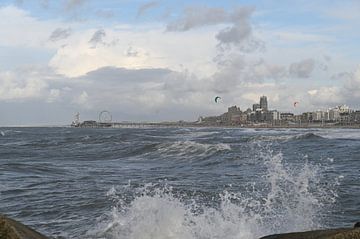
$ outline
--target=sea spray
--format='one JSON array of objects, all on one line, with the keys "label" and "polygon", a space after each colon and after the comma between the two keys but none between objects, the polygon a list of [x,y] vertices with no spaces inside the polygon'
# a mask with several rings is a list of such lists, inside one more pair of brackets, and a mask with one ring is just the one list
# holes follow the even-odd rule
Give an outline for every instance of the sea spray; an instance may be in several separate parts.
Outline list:
[{"label": "sea spray", "polygon": [[251,239],[273,233],[307,230],[324,227],[322,219],[324,214],[336,200],[334,184],[320,184],[323,174],[321,165],[311,164],[305,156],[298,159],[303,161],[298,167],[284,161],[284,156],[281,151],[273,152],[271,143],[266,145],[258,145],[258,155],[253,159],[259,163],[255,167],[263,168],[264,174],[244,186],[242,191],[236,192],[230,187],[226,190],[222,190],[216,195],[212,197],[213,204],[209,205],[208,200],[202,200],[202,194],[195,192],[191,194],[175,190],[169,182],[163,183],[148,184],[141,186],[129,184],[124,187],[114,187],[109,190],[108,195],[114,202],[114,206],[111,212],[105,218],[101,218],[96,228],[88,232],[88,238],[160,239],[164,238],[187,239],[219,238],[224,239]]}]

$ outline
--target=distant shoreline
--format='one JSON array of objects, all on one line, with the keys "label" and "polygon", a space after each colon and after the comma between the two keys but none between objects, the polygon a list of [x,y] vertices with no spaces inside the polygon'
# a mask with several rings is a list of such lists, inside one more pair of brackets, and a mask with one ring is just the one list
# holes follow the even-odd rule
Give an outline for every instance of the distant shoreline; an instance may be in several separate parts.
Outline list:
[{"label": "distant shoreline", "polygon": [[325,125],[317,124],[291,125],[281,125],[259,124],[232,124],[234,125],[226,124],[209,124],[190,122],[156,122],[151,123],[147,122],[140,123],[136,122],[107,123],[99,123],[94,121],[86,123],[86,121],[82,123],[77,125],[70,125],[70,127],[77,128],[137,128],[160,127],[174,127],[178,128],[182,127],[211,128],[239,128],[270,129],[282,129],[280,128],[289,129],[304,129],[325,128],[327,129],[332,128],[339,129],[343,128],[356,129],[360,129],[360,124],[347,125],[343,124],[336,125],[332,124]]},{"label": "distant shoreline", "polygon": [[195,123],[191,123],[163,122],[152,122],[154,123],[145,122],[141,123],[137,122],[122,122],[120,123],[101,123],[90,125],[81,125],[77,126],[67,125],[12,125],[0,126],[0,128],[115,128],[152,128],[160,127],[177,128],[230,128],[269,129],[333,129],[360,129],[360,124],[352,125],[321,125],[317,124],[307,125],[264,125],[246,125],[248,124],[240,125],[203,124]]}]

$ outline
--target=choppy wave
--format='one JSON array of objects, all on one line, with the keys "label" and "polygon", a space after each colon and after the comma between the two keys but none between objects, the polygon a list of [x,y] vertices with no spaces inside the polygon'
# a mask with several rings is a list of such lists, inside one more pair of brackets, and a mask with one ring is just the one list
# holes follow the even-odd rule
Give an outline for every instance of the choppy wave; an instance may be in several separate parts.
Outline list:
[{"label": "choppy wave", "polygon": [[360,138],[360,136],[359,129],[328,129],[330,130],[326,130],[319,132],[319,133],[322,137],[330,139],[340,139],[355,140],[359,140]]},{"label": "choppy wave", "polygon": [[171,155],[182,155],[180,156],[195,154],[200,155],[198,156],[213,154],[220,151],[231,150],[231,146],[228,144],[223,143],[213,144],[208,144],[200,143],[193,141],[175,141],[177,142],[168,143],[164,143],[157,146],[157,149],[160,154]]},{"label": "choppy wave", "polygon": [[181,195],[174,193],[171,187],[165,186],[148,185],[136,190],[129,190],[132,192],[137,191],[130,199],[125,196],[126,190],[114,187],[109,190],[108,196],[113,199],[115,205],[112,211],[99,221],[95,228],[87,232],[89,238],[104,238],[145,239],[155,238],[162,239],[168,238],[183,239],[217,238],[232,239],[253,239],[270,233],[307,230],[322,227],[322,215],[336,199],[335,188],[330,188],[320,183],[321,172],[319,167],[306,163],[300,168],[296,169],[287,167],[283,160],[283,155],[268,150],[261,153],[259,159],[266,170],[262,183],[249,186],[246,192],[238,192],[224,191],[212,200],[219,206],[209,206],[202,201],[194,199],[186,200],[186,195]]},{"label": "choppy wave", "polygon": [[301,140],[324,139],[322,138],[325,138],[317,134],[310,132],[301,134],[293,135],[279,135],[261,135],[255,136],[250,139],[250,141],[269,141],[267,142],[276,141],[284,141]]},{"label": "choppy wave", "polygon": [[321,137],[321,136],[311,132],[310,132],[308,133],[307,133],[299,135],[293,136],[294,139],[320,139],[324,137]]}]

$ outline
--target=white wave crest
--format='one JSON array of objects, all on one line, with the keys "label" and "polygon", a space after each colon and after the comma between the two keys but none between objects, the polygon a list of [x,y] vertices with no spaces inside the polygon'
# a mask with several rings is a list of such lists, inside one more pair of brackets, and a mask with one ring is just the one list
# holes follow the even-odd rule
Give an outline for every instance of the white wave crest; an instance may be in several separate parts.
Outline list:
[{"label": "white wave crest", "polygon": [[205,155],[212,154],[219,151],[231,150],[231,146],[227,144],[222,143],[216,144],[206,144],[200,143],[193,141],[177,141],[172,143],[162,144],[158,146],[158,152],[162,154],[169,155],[178,155],[183,156],[189,154]]},{"label": "white wave crest", "polygon": [[266,170],[261,182],[255,183],[244,192],[235,192],[223,191],[215,200],[218,206],[208,206],[202,200],[190,199],[174,194],[172,188],[167,186],[161,187],[152,185],[139,189],[132,189],[133,197],[130,203],[126,201],[123,191],[110,188],[108,195],[117,203],[106,219],[100,221],[95,229],[88,232],[89,238],[156,239],[202,239],[207,238],[230,239],[254,239],[268,234],[284,232],[309,230],[321,227],[321,220],[327,211],[326,204],[334,203],[336,198],[334,191],[324,187],[320,182],[320,168],[305,162],[303,166],[297,169],[288,167],[283,161],[283,155],[279,153],[274,153],[270,150],[263,150],[258,159]]}]

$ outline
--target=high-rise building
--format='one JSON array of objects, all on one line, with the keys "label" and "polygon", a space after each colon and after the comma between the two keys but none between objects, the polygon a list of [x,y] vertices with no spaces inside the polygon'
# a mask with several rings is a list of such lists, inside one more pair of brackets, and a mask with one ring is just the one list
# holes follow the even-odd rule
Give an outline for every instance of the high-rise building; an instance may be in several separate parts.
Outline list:
[{"label": "high-rise building", "polygon": [[260,107],[263,111],[267,111],[268,109],[267,97],[265,96],[261,96],[260,99]]},{"label": "high-rise building", "polygon": [[260,108],[260,104],[253,104],[253,110],[254,112],[258,109]]}]

